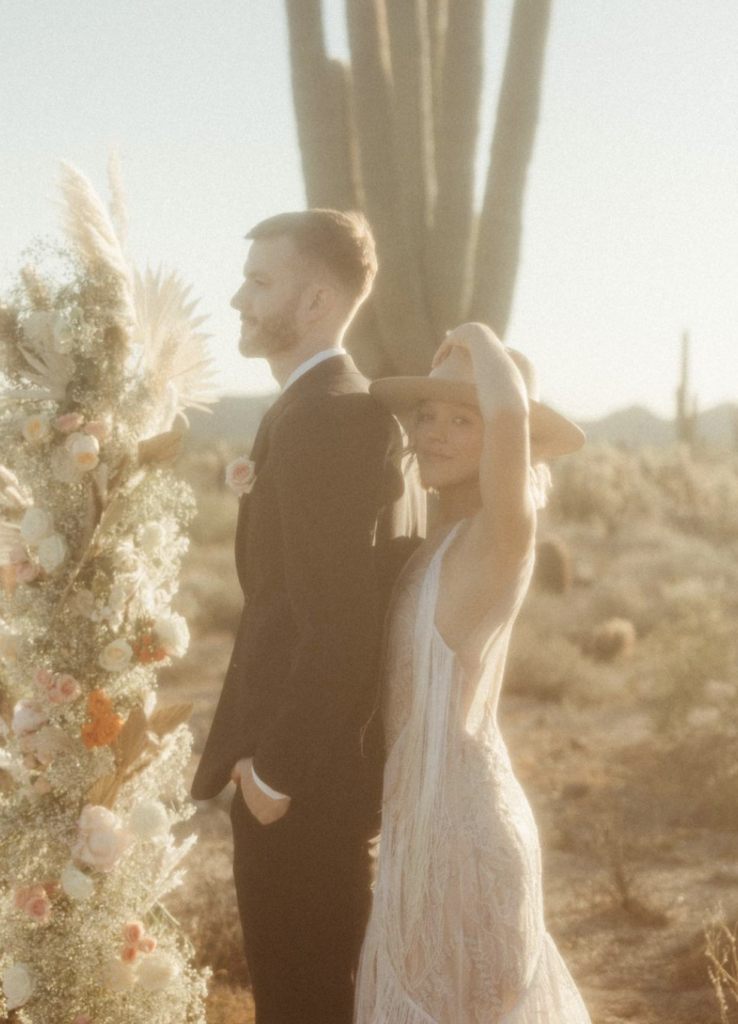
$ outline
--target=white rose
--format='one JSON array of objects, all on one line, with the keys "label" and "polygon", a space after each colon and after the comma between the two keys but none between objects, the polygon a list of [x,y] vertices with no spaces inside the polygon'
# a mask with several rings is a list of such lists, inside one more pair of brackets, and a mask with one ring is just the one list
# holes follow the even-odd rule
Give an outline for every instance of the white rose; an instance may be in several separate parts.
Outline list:
[{"label": "white rose", "polygon": [[7,1004],[7,1009],[12,1010],[25,1005],[32,997],[34,990],[34,981],[26,964],[17,964],[4,971],[2,978],[2,982]]},{"label": "white rose", "polygon": [[59,534],[54,534],[45,538],[40,542],[38,550],[38,555],[41,566],[47,573],[51,573],[61,566],[67,557],[68,549],[65,539]]},{"label": "white rose", "polygon": [[163,526],[159,523],[154,521],[150,521],[143,526],[140,533],[140,546],[144,553],[150,556],[154,556],[162,550],[167,538],[167,533]]},{"label": "white rose", "polygon": [[33,345],[38,348],[47,346],[52,339],[55,322],[58,314],[46,311],[39,311],[29,315],[22,325],[24,337]]},{"label": "white rose", "polygon": [[169,616],[163,616],[156,620],[154,626],[154,631],[158,640],[168,655],[172,657],[182,657],[188,649],[190,637],[188,626],[183,616],[174,613]]},{"label": "white rose", "polygon": [[94,881],[90,876],[81,871],[72,864],[68,864],[61,872],[60,880],[63,892],[72,899],[79,901],[83,901],[89,899],[92,895],[94,891]]},{"label": "white rose", "polygon": [[157,838],[167,834],[169,830],[169,822],[165,808],[158,800],[149,802],[143,802],[136,805],[130,815],[129,824],[132,831],[138,838],[146,840]]},{"label": "white rose", "polygon": [[96,870],[105,872],[111,870],[131,843],[132,837],[123,829],[121,819],[115,814],[104,807],[88,805],[83,811],[79,823],[78,839],[72,848],[72,854],[75,860]]},{"label": "white rose", "polygon": [[54,319],[52,330],[52,338],[54,350],[58,353],[63,354],[68,352],[72,349],[73,345],[72,323],[64,316],[57,314]]},{"label": "white rose", "polygon": [[102,971],[102,983],[104,987],[110,991],[117,992],[124,992],[131,989],[134,985],[136,980],[135,966],[131,963],[125,963],[119,960],[110,960]]},{"label": "white rose", "polygon": [[53,453],[51,457],[51,466],[52,474],[56,480],[63,483],[72,484],[79,483],[84,475],[74,462],[69,452],[64,448],[58,448]]},{"label": "white rose", "polygon": [[121,638],[108,644],[103,650],[99,658],[99,665],[110,672],[119,672],[124,670],[130,663],[133,656],[133,650],[129,643]]},{"label": "white rose", "polygon": [[20,523],[21,536],[26,543],[32,545],[38,545],[40,541],[54,533],[53,517],[49,513],[40,507],[30,507],[25,513]]},{"label": "white rose", "polygon": [[31,443],[41,443],[46,441],[51,437],[50,417],[44,414],[28,416],[23,423],[22,432],[24,438]]},{"label": "white rose", "polygon": [[141,986],[148,991],[160,991],[168,987],[180,973],[180,965],[168,954],[155,952],[147,956],[140,965],[138,973],[138,980]]},{"label": "white rose", "polygon": [[99,462],[99,454],[100,446],[97,438],[88,434],[76,433],[69,436],[67,448],[73,464],[78,471],[85,472],[95,469]]},{"label": "white rose", "polygon": [[48,721],[47,715],[42,706],[37,701],[21,700],[15,704],[11,728],[16,735],[25,736],[34,732]]},{"label": "white rose", "polygon": [[48,766],[57,754],[72,750],[70,739],[64,730],[58,727],[50,726],[44,726],[31,736],[30,750],[42,765]]}]

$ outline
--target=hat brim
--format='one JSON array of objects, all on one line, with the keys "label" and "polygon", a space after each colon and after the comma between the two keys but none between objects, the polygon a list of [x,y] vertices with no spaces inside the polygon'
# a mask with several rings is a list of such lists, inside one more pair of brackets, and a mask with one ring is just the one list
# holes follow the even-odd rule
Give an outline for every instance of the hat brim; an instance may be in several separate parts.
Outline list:
[{"label": "hat brim", "polygon": [[[457,404],[479,405],[476,389],[473,384],[430,377],[408,377],[380,378],[370,384],[370,392],[378,401],[401,419],[408,417],[420,402],[426,400],[442,401]],[[531,445],[537,458],[547,459],[572,453],[580,449],[585,442],[584,432],[571,421],[547,405],[531,399],[529,403]]]}]

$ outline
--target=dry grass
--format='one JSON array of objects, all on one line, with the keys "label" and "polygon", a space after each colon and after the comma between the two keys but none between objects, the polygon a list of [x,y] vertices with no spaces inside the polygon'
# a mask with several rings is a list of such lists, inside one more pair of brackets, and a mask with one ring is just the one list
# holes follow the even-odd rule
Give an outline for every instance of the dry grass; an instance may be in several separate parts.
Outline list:
[{"label": "dry grass", "polygon": [[706,954],[709,964],[708,971],[720,1010],[720,1024],[735,1024],[738,1019],[738,924],[732,929],[723,921],[716,921],[709,926],[706,932]]}]

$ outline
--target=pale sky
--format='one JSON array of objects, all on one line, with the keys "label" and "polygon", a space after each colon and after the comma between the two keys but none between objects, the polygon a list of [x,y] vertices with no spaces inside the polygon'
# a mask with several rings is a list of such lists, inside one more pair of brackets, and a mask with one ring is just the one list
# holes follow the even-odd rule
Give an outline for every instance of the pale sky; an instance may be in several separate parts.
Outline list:
[{"label": "pale sky", "polygon": [[[573,417],[590,418],[636,402],[671,416],[681,332],[688,328],[693,340],[693,382],[703,409],[738,396],[738,2],[732,0],[554,0],[541,122],[527,193],[523,250],[512,322],[506,339],[537,361],[546,398]],[[247,248],[242,236],[258,219],[305,204],[293,115],[283,0],[0,0],[3,27],[0,54],[0,287],[7,285],[26,246],[37,236],[57,233],[58,215],[53,202],[60,158],[74,162],[104,191],[107,154],[118,145],[129,199],[131,254],[136,263],[177,267],[201,298],[224,391],[262,390],[274,386],[265,363],[237,356],[238,320],[227,303],[237,287]],[[480,179],[484,174],[512,1],[490,0],[487,20],[488,80]],[[325,0],[330,49],[340,55],[346,49],[342,0]]]}]

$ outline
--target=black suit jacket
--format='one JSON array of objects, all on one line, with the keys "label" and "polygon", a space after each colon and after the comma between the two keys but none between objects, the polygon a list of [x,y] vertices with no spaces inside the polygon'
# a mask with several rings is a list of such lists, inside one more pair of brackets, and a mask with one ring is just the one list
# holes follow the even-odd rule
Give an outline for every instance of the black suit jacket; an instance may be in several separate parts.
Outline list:
[{"label": "black suit jacket", "polygon": [[[400,472],[401,435],[396,421],[368,393],[368,384],[348,356],[340,355],[318,364],[293,383],[264,416],[252,452],[257,474],[251,494],[241,498],[236,540],[236,565],[244,596],[244,608],[225,682],[192,789],[194,799],[214,798],[228,782],[233,765],[241,758],[253,756],[256,773],[267,785],[296,799],[320,801],[321,795],[373,813],[380,800],[382,752],[376,729],[380,715],[371,716],[378,699],[379,656],[384,616],[395,577],[424,532],[424,502],[417,486]],[[371,718],[374,723],[367,736],[364,727]]]}]

